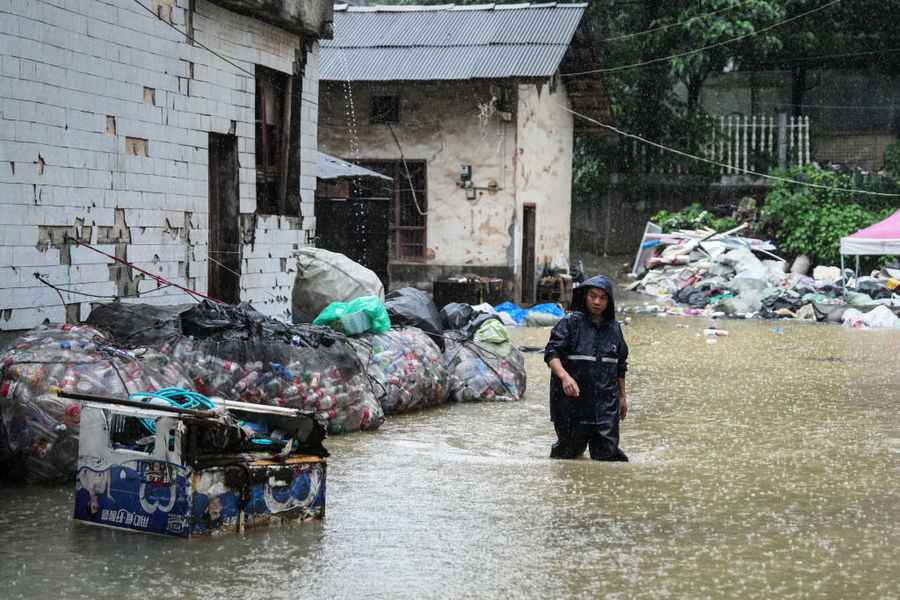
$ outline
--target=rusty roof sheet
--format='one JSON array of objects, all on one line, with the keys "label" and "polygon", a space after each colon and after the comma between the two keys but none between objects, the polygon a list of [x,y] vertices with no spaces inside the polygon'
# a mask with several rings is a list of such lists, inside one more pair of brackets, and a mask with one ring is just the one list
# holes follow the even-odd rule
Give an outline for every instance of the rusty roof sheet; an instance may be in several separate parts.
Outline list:
[{"label": "rusty roof sheet", "polygon": [[336,5],[334,15],[335,38],[321,42],[320,80],[328,81],[456,80],[477,78],[550,77],[556,72],[580,23],[587,4],[538,4],[455,6],[390,6],[360,7]]}]

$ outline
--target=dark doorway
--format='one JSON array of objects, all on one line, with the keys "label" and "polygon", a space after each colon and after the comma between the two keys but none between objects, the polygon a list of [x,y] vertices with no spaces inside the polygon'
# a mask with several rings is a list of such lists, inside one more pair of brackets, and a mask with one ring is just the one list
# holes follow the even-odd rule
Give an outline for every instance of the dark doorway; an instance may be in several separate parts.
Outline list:
[{"label": "dark doorway", "polygon": [[316,218],[317,247],[343,254],[376,273],[385,287],[389,286],[388,272],[391,183],[373,178],[357,177],[359,178],[329,181],[319,180],[315,209]]},{"label": "dark doorway", "polygon": [[536,232],[536,209],[534,204],[527,204],[523,206],[523,228],[522,251],[522,301],[525,305],[534,303],[535,285],[535,267],[536,259],[535,254]]},{"label": "dark doorway", "polygon": [[214,298],[233,304],[238,303],[240,298],[240,269],[241,253],[239,230],[238,141],[236,136],[209,133],[209,159],[208,163],[209,199],[208,294]]}]

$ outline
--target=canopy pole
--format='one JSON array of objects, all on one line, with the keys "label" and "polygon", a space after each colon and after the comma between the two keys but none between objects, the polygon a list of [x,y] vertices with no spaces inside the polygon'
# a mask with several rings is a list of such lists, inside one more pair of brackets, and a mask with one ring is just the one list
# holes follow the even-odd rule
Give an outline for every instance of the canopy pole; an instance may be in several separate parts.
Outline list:
[{"label": "canopy pole", "polygon": [[840,254],[841,262],[841,275],[843,286],[842,285],[843,291],[843,296],[846,300],[847,290],[847,280],[845,272],[845,257],[843,253]]}]

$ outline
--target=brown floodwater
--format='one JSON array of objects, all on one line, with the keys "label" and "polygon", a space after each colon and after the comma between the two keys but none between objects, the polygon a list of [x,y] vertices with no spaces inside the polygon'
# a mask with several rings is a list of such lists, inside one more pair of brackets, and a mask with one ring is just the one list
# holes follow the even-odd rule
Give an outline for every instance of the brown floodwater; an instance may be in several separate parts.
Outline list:
[{"label": "brown floodwater", "polygon": [[[834,326],[756,321],[723,321],[730,334],[709,345],[702,332],[707,320],[638,315],[624,329],[632,351],[628,383],[631,411],[622,428],[622,446],[632,459],[627,465],[547,459],[553,436],[547,408],[548,372],[538,353],[527,355],[529,376],[527,398],[519,403],[454,405],[390,419],[378,432],[330,438],[327,518],[300,526],[185,542],[76,526],[70,519],[74,487],[6,487],[0,490],[0,597],[9,598],[533,598],[900,598],[900,331],[853,331]],[[543,346],[549,329],[514,331],[517,344]]]}]

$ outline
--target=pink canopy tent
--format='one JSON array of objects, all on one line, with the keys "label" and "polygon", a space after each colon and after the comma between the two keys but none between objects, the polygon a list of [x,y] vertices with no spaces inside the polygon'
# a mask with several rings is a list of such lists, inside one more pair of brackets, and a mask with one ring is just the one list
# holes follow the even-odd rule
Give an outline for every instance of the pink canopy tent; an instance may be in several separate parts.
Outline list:
[{"label": "pink canopy tent", "polygon": [[882,221],[841,239],[840,244],[840,251],[842,255],[900,255],[900,209],[892,215]]},{"label": "pink canopy tent", "polygon": [[859,273],[859,255],[900,255],[900,209],[892,215],[880,222],[860,230],[840,240],[841,266],[841,272],[844,273],[844,256],[849,255],[856,255],[856,273]]}]

